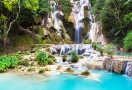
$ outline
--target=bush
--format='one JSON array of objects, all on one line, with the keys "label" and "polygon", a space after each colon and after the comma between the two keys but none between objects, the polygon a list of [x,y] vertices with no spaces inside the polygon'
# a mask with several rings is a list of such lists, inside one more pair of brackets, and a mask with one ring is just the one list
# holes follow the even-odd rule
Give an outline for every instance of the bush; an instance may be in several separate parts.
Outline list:
[{"label": "bush", "polygon": [[33,39],[29,36],[15,36],[11,38],[11,43],[9,44],[13,47],[18,46],[29,45],[33,44]]},{"label": "bush", "polygon": [[97,43],[96,42],[92,42],[92,46],[96,51]]},{"label": "bush", "polygon": [[91,44],[91,39],[86,39],[88,40],[84,40],[83,43],[86,44]]},{"label": "bush", "polygon": [[103,52],[104,50],[102,45],[100,44],[96,44],[96,50],[100,52],[101,56],[103,56]]},{"label": "bush", "polygon": [[126,51],[131,50],[132,50],[132,31],[131,31],[129,32],[128,32],[124,39],[124,43],[123,41],[124,45],[125,50],[128,50]]},{"label": "bush", "polygon": [[6,70],[10,68],[14,68],[18,63],[18,61],[16,57],[12,56],[0,56],[0,72],[6,71]]},{"label": "bush", "polygon": [[55,60],[55,58],[53,58],[49,57],[48,53],[47,53],[43,51],[37,51],[36,54],[36,58],[39,65],[43,65],[44,66],[49,64],[53,64],[53,63]]},{"label": "bush", "polygon": [[71,62],[73,63],[78,62],[79,57],[75,50],[71,50],[70,54],[71,52]]},{"label": "bush", "polygon": [[40,74],[45,72],[45,69],[43,68],[38,68],[38,70]]},{"label": "bush", "polygon": [[106,53],[112,58],[114,53],[114,45],[110,44],[109,44],[105,46],[104,51]]},{"label": "bush", "polygon": [[64,71],[66,72],[73,73],[74,71],[69,67]]}]

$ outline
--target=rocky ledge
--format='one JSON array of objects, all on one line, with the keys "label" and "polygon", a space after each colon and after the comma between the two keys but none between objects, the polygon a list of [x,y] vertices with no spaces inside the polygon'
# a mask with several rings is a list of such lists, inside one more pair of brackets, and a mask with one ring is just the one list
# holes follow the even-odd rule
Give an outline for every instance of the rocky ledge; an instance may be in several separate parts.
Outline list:
[{"label": "rocky ledge", "polygon": [[125,74],[131,77],[132,79],[132,58],[119,57],[117,58],[116,56],[116,58],[104,60],[103,63],[103,69],[113,72],[120,73],[121,74]]}]

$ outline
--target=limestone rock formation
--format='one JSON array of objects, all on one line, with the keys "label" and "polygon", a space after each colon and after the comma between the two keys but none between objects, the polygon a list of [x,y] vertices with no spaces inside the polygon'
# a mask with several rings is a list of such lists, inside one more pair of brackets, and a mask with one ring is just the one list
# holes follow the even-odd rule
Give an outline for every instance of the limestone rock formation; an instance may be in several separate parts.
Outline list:
[{"label": "limestone rock formation", "polygon": [[125,74],[131,77],[132,77],[132,61],[128,60],[104,60],[103,63],[103,69],[105,69],[109,71],[118,73]]},{"label": "limestone rock formation", "polygon": [[74,24],[74,28],[75,26],[75,19],[73,14],[75,13],[71,12],[68,18],[68,21]]}]

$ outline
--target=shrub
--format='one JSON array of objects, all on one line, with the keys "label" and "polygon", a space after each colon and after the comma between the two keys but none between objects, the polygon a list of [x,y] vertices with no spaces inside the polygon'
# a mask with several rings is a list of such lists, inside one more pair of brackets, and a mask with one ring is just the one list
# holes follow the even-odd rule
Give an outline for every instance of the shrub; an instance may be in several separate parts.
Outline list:
[{"label": "shrub", "polygon": [[23,60],[19,60],[18,64],[21,65],[28,66],[29,64],[29,60],[27,59],[21,59]]},{"label": "shrub", "polygon": [[132,50],[132,31],[131,31],[129,32],[128,32],[124,39],[124,43],[123,41],[124,45],[124,47],[128,52],[128,50]]},{"label": "shrub", "polygon": [[92,42],[92,46],[96,51],[97,43],[96,42]]},{"label": "shrub", "polygon": [[43,65],[44,66],[49,64],[53,64],[53,63],[55,60],[55,58],[53,58],[49,57],[48,53],[47,53],[43,51],[37,51],[36,53],[36,57],[38,64]]},{"label": "shrub", "polygon": [[69,67],[64,71],[66,72],[73,73],[74,71]]},{"label": "shrub", "polygon": [[28,69],[28,71],[35,71],[37,69],[35,68],[30,66]]},{"label": "shrub", "polygon": [[45,69],[43,68],[38,68],[38,70],[40,74],[45,72]]},{"label": "shrub", "polygon": [[18,61],[16,57],[12,56],[0,56],[0,72],[6,71],[6,70],[10,68],[14,68],[18,63]]},{"label": "shrub", "polygon": [[104,51],[106,53],[112,58],[114,53],[114,45],[110,44],[109,44],[105,46]]},{"label": "shrub", "polygon": [[73,63],[78,62],[79,57],[75,50],[71,50],[70,54],[71,52],[71,62]]},{"label": "shrub", "polygon": [[91,39],[86,39],[88,40],[84,40],[83,43],[86,44],[91,44]]},{"label": "shrub", "polygon": [[96,50],[100,52],[101,56],[103,56],[103,52],[104,50],[102,45],[100,44],[96,44]]}]

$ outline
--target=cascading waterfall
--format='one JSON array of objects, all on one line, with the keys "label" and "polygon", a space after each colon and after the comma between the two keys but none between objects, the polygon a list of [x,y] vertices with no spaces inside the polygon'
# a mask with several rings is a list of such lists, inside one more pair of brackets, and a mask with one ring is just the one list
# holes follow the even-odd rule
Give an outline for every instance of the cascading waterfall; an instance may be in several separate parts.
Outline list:
[{"label": "cascading waterfall", "polygon": [[56,2],[54,2],[53,10],[54,22],[54,27],[57,31],[57,35],[61,36],[60,27],[58,22],[57,13],[58,12],[56,8],[57,4],[56,6]]},{"label": "cascading waterfall", "polygon": [[128,70],[129,66],[129,62],[128,61],[126,67],[125,71],[125,75],[127,75]]},{"label": "cascading waterfall", "polygon": [[114,61],[113,60],[110,67],[111,73],[112,73]]},{"label": "cascading waterfall", "polygon": [[97,28],[97,24],[95,22],[95,16],[93,15],[91,15],[91,11],[88,12],[90,23],[90,30],[87,34],[88,38],[91,39],[92,42],[96,41],[95,40],[95,33]]},{"label": "cascading waterfall", "polygon": [[76,44],[80,44],[82,42],[81,38],[83,37],[81,37],[82,33],[83,23],[82,21],[84,17],[84,6],[88,6],[89,0],[80,0],[80,3],[76,2],[75,1],[73,7],[72,12],[74,12],[75,24],[75,42]]},{"label": "cascading waterfall", "polygon": [[[90,44],[82,44],[84,45],[80,44],[73,44],[69,45],[65,45],[61,46],[60,53],[58,54],[62,55],[66,54],[66,55],[70,54],[70,50],[76,50],[76,52],[78,55],[82,55],[84,52],[89,51],[93,48],[92,47]],[[52,52],[52,51],[51,50],[51,52]]]}]

